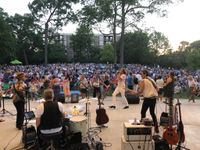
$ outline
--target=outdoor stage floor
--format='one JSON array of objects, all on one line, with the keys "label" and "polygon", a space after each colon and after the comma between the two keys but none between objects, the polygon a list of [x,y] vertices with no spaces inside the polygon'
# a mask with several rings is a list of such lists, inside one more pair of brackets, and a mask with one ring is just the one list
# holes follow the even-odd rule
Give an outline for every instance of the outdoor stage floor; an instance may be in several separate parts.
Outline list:
[{"label": "outdoor stage floor", "polygon": [[[110,120],[109,119],[108,128],[103,128],[99,135],[102,139],[103,142],[107,143],[111,143],[111,147],[104,147],[105,150],[121,150],[121,138],[123,134],[123,123],[129,120],[133,120],[135,118],[140,119],[140,112],[142,101],[140,101],[140,104],[134,104],[130,105],[129,109],[122,109],[124,105],[121,101],[121,97],[117,97],[117,109],[109,109],[108,107],[111,103],[111,97],[107,97],[104,101],[104,106],[108,115]],[[196,103],[189,102],[186,100],[181,99],[182,117],[183,122],[184,126],[185,138],[185,142],[183,145],[191,150],[200,150],[200,118],[198,117],[200,113],[200,100],[196,100]],[[21,131],[15,128],[15,116],[11,116],[11,115],[7,113],[0,118],[5,120],[4,122],[0,122],[0,150],[7,150],[16,149],[23,146],[21,142],[21,135],[22,137]],[[98,107],[96,99],[91,98],[90,101],[89,109],[91,113],[91,128],[96,126],[95,120],[96,116],[96,108]],[[69,103],[64,104],[65,110],[69,114],[71,111],[73,106],[76,105],[81,110],[81,114],[84,114],[85,110],[85,102],[81,102],[77,104],[73,104]],[[16,112],[11,99],[5,99],[5,109],[15,114]],[[157,102],[156,112],[158,121],[161,113],[165,110],[165,104],[162,102]],[[32,101],[30,102],[31,110],[35,111],[38,102]],[[163,132],[160,126],[160,136]],[[150,117],[149,112],[147,112],[147,117],[151,118]],[[1,109],[2,111],[2,106]]]}]

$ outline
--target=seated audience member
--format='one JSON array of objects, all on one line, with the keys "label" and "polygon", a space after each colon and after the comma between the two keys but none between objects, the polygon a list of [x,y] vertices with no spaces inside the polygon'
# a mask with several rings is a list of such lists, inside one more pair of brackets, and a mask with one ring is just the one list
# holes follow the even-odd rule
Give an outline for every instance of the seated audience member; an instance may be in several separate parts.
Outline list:
[{"label": "seated audience member", "polygon": [[51,89],[46,89],[44,92],[44,96],[45,102],[39,105],[36,112],[36,121],[37,131],[40,147],[43,143],[44,144],[42,139],[41,138],[41,134],[50,134],[59,132],[62,130],[63,130],[62,137],[63,141],[65,137],[65,132],[66,130],[64,126],[63,128],[63,124],[64,112],[62,103],[55,101],[53,101],[54,97],[54,91]]}]

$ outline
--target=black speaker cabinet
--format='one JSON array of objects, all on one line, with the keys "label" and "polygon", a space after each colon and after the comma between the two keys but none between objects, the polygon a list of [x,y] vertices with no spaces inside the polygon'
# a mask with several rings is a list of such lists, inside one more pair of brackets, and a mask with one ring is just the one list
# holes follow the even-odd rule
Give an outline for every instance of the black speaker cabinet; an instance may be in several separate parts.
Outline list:
[{"label": "black speaker cabinet", "polygon": [[170,150],[169,145],[166,140],[161,137],[158,135],[154,135],[153,138],[155,145],[155,150]]},{"label": "black speaker cabinet", "polygon": [[79,94],[75,93],[74,93],[72,94],[71,95],[71,103],[78,103],[79,101]]},{"label": "black speaker cabinet", "polygon": [[34,143],[36,140],[37,134],[34,126],[30,125],[32,126],[27,126],[26,128],[25,125],[22,129],[22,142],[26,145],[28,145]]},{"label": "black speaker cabinet", "polygon": [[58,101],[62,103],[65,103],[65,97],[64,92],[60,92],[58,95],[57,100]]},{"label": "black speaker cabinet", "polygon": [[126,93],[125,95],[129,104],[139,104],[140,100],[139,96],[134,95]]}]

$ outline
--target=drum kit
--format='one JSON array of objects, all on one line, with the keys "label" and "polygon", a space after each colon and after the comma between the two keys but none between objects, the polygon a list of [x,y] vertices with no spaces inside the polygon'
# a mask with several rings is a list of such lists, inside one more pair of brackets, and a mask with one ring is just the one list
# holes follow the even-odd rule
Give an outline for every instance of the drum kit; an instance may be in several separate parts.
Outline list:
[{"label": "drum kit", "polygon": [[[88,132],[88,130],[90,127],[90,123],[89,108],[89,104],[91,103],[90,99],[86,98],[79,100],[79,102],[75,104],[76,103],[70,104],[68,106],[67,111],[65,111],[66,115],[65,117],[69,119],[70,123],[69,122],[70,129],[73,133],[80,132],[81,132],[83,137],[86,137]],[[85,113],[84,111],[85,109]]]},{"label": "drum kit", "polygon": [[[65,119],[68,120],[69,120],[69,124],[65,124],[69,126],[69,128],[70,132],[74,133],[81,132],[82,136],[82,139],[91,144],[93,141],[94,143],[94,131],[95,133],[98,132],[94,130],[98,130],[100,133],[100,129],[96,127],[91,127],[91,114],[89,106],[91,104],[91,100],[93,100],[89,98],[85,98],[80,100],[79,99],[78,103],[67,103],[67,104],[64,109],[65,115]],[[41,103],[45,102],[44,101],[44,99],[40,99],[36,102]]]}]

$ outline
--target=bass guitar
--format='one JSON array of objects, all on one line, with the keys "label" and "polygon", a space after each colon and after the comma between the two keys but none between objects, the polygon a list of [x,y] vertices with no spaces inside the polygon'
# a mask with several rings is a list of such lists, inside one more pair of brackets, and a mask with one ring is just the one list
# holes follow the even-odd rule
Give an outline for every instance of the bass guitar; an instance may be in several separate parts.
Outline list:
[{"label": "bass guitar", "polygon": [[179,138],[179,142],[184,143],[185,139],[184,128],[181,115],[181,105],[180,107],[181,104],[179,100],[180,99],[177,99],[177,103],[179,110],[179,121],[177,130]]},{"label": "bass guitar", "polygon": [[167,141],[168,144],[172,145],[176,145],[178,143],[178,139],[179,140],[177,131],[175,127],[173,127],[173,122],[172,124],[173,116],[172,118],[173,114],[173,99],[171,98],[169,98],[169,125],[166,129],[163,134],[163,138]]},{"label": "bass guitar", "polygon": [[97,114],[96,119],[96,124],[99,125],[103,125],[109,122],[109,119],[107,113],[106,115],[106,111],[102,106],[101,108],[100,95],[98,98],[98,104],[99,106],[96,110],[96,116]]}]

